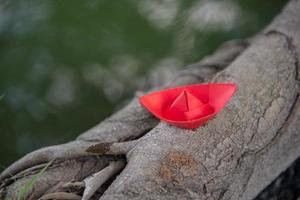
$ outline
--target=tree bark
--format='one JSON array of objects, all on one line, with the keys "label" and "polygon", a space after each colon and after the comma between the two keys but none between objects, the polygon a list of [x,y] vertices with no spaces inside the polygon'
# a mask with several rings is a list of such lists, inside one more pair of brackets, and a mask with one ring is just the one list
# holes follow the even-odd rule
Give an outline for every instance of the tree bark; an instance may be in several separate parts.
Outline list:
[{"label": "tree bark", "polygon": [[[108,181],[100,186],[93,199],[220,199],[242,199],[249,200],[254,198],[296,159],[300,156],[300,112],[299,87],[300,17],[300,0],[292,0],[265,30],[252,39],[249,46],[246,42],[238,41],[227,43],[210,56],[174,74],[174,80],[165,84],[162,88],[183,84],[206,82],[235,82],[238,86],[238,92],[222,112],[204,126],[194,130],[185,130],[160,122],[149,114],[138,102],[138,97],[134,98],[126,107],[69,143],[40,149],[27,155],[6,169],[0,176],[2,197],[6,195],[16,199],[18,189],[46,164],[51,160],[56,159],[25,197],[29,199],[46,199],[52,194],[57,199],[65,199],[66,195],[82,196],[84,187],[98,185],[97,179],[107,170],[113,173]],[[125,169],[114,168],[114,163],[119,163],[118,167],[125,165]]]}]

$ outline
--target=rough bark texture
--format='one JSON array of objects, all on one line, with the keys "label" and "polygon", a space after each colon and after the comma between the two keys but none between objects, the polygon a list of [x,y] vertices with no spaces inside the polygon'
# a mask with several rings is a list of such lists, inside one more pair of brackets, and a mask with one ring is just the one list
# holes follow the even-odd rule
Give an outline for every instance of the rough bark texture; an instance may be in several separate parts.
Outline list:
[{"label": "rough bark texture", "polygon": [[74,141],[66,144],[45,148],[32,153],[19,160],[3,172],[0,177],[3,182],[1,188],[3,194],[16,198],[18,189],[46,162],[56,158],[55,164],[50,167],[43,176],[27,195],[27,199],[38,199],[44,195],[68,193],[82,195],[82,189],[70,188],[63,187],[66,183],[82,181],[87,177],[104,169],[114,160],[126,160],[127,164],[118,176],[114,177],[99,189],[94,199],[232,199],[253,199],[282,172],[294,161],[300,156],[300,109],[299,90],[300,28],[300,1],[292,0],[278,17],[260,34],[254,38],[248,48],[245,42],[231,42],[217,50],[214,54],[174,74],[174,80],[164,85],[166,87],[189,83],[210,82],[235,82],[238,86],[238,92],[221,113],[204,126],[194,130],[184,130],[168,125],[153,118],[145,109],[140,106],[136,97],[124,108],[92,129],[81,135]]}]

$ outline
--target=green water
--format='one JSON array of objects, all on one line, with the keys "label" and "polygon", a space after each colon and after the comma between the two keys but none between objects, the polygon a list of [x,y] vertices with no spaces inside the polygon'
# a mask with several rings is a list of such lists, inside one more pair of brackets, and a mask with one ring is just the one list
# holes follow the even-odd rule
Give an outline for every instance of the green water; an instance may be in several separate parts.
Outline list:
[{"label": "green water", "polygon": [[0,94],[6,94],[0,102],[0,164],[6,166],[26,153],[43,146],[56,144],[65,142],[74,138],[80,133],[88,129],[108,116],[127,98],[144,83],[145,78],[154,68],[172,65],[179,67],[198,60],[205,55],[211,53],[218,45],[227,40],[237,38],[245,38],[252,35],[266,25],[280,10],[286,1],[280,0],[267,1],[255,0],[233,1],[197,1],[165,0],[161,1],[151,0],[76,0],[72,1],[62,0],[0,0]]}]

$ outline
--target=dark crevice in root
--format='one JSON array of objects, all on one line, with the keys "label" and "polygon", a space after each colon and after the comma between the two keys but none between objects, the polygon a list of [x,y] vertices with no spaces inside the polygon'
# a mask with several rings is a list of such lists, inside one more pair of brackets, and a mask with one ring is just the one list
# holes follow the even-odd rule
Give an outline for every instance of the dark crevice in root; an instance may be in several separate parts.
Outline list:
[{"label": "dark crevice in root", "polygon": [[62,185],[62,190],[66,192],[70,193],[81,194],[79,195],[83,194],[84,189],[85,185],[83,181],[77,181],[73,182],[68,182]]},{"label": "dark crevice in root", "polygon": [[[101,189],[105,191],[109,186],[112,182],[112,177],[116,177],[116,175],[120,173],[120,171],[124,168],[126,163],[125,162],[124,160],[120,160],[116,161],[113,161],[106,167],[100,171],[96,173],[91,176],[87,177],[83,182],[85,183],[85,189],[82,198],[82,200],[89,200],[95,193],[98,189],[106,183],[106,187]],[[110,182],[107,181],[110,180]]]}]

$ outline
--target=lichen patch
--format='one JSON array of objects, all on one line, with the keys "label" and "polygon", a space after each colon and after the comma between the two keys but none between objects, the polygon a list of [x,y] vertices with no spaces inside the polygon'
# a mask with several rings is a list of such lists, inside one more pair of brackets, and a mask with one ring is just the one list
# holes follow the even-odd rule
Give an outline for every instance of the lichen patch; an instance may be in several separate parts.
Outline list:
[{"label": "lichen patch", "polygon": [[187,154],[183,152],[174,151],[167,154],[161,166],[160,165],[159,176],[165,181],[170,181],[178,183],[182,182],[187,178],[191,179],[196,174],[197,164],[197,163],[192,156]]}]

